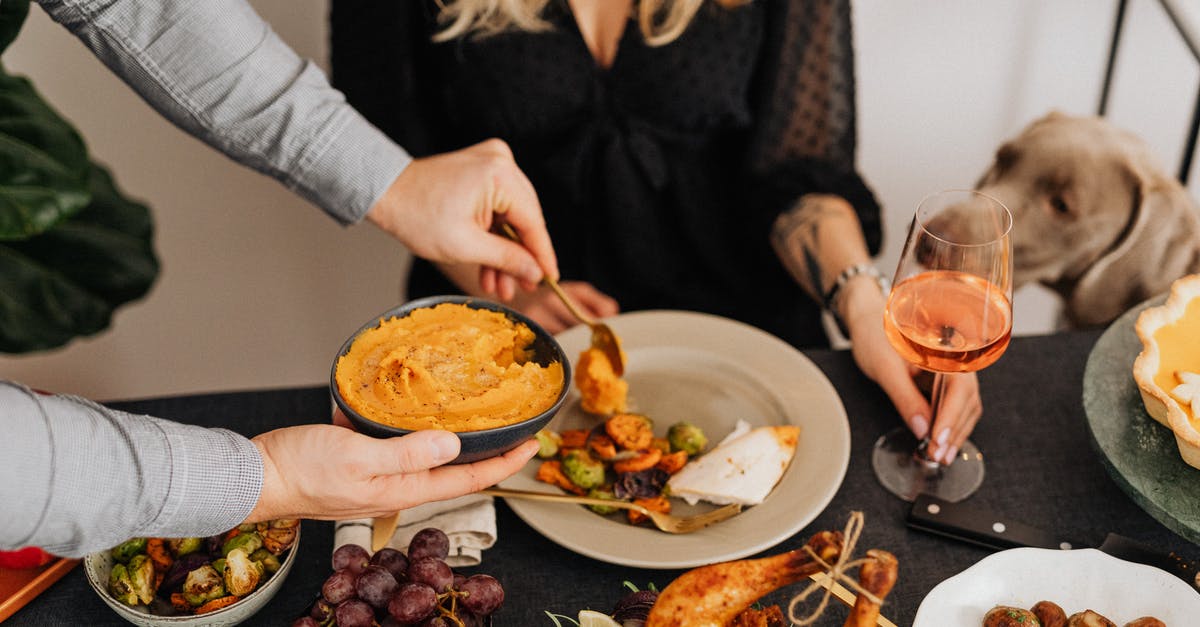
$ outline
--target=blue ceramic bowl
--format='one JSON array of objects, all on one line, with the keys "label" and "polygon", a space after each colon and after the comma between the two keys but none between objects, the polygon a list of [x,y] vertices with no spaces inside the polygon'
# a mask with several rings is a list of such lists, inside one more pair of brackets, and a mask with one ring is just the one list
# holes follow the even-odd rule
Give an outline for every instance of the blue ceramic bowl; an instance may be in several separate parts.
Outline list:
[{"label": "blue ceramic bowl", "polygon": [[381,320],[406,316],[414,310],[432,307],[444,303],[457,303],[472,308],[501,312],[511,320],[527,325],[534,333],[535,339],[531,347],[535,362],[544,366],[557,361],[563,368],[563,385],[554,403],[541,413],[514,424],[483,430],[457,433],[461,441],[460,455],[450,463],[457,464],[474,462],[507,452],[531,437],[548,423],[563,405],[572,376],[570,361],[554,337],[524,315],[499,303],[467,296],[448,295],[427,297],[411,301],[375,316],[355,332],[342,346],[334,360],[330,375],[330,388],[334,401],[359,432],[376,437],[392,437],[405,435],[412,431],[377,422],[363,416],[350,407],[340,393],[336,380],[337,361],[346,354],[357,337],[364,332],[379,326]]}]

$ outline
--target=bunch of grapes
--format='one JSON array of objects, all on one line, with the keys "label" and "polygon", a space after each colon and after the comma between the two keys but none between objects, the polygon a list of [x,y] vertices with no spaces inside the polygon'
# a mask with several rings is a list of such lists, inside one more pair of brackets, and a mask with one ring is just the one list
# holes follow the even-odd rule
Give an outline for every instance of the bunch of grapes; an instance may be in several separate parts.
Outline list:
[{"label": "bunch of grapes", "polygon": [[497,579],[485,574],[464,575],[454,572],[445,561],[449,551],[449,541],[444,532],[435,528],[427,528],[418,532],[410,542],[407,553],[385,547],[371,556],[363,546],[348,544],[337,548],[332,555],[333,574],[323,583],[321,597],[313,604],[308,615],[295,620],[291,627],[386,627],[416,625],[422,627],[483,627],[490,624],[489,617],[504,601],[504,591]]}]

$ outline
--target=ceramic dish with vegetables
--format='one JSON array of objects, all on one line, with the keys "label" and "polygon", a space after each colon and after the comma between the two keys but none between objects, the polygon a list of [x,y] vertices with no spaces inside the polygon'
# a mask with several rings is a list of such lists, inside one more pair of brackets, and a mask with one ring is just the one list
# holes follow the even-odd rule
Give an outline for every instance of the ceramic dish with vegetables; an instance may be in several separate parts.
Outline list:
[{"label": "ceramic dish with vegetables", "polygon": [[300,520],[276,520],[268,522],[241,525],[222,534],[203,538],[133,538],[111,549],[85,556],[84,565],[88,582],[106,604],[131,623],[145,627],[204,625],[210,627],[224,627],[238,624],[262,608],[277,592],[294,562],[300,527]]}]

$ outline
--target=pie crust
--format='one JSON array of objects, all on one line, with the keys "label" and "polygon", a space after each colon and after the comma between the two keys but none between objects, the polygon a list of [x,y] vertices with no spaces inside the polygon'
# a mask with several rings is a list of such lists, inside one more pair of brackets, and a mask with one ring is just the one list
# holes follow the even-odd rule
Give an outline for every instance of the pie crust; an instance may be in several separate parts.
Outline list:
[{"label": "pie crust", "polygon": [[[1134,328],[1144,347],[1134,362],[1133,374],[1148,414],[1157,421],[1173,431],[1183,460],[1193,467],[1200,468],[1200,433],[1197,429],[1197,416],[1193,415],[1191,405],[1173,396],[1171,390],[1181,382],[1176,374],[1181,371],[1200,373],[1200,351],[1181,350],[1182,346],[1160,346],[1159,331],[1169,326],[1168,332],[1186,338],[1187,342],[1200,343],[1200,302],[1189,308],[1200,295],[1200,274],[1192,274],[1176,280],[1172,285],[1169,297],[1163,305],[1146,309],[1138,317]],[[1168,368],[1172,370],[1170,376],[1173,383],[1170,388],[1164,389],[1163,381]]]}]

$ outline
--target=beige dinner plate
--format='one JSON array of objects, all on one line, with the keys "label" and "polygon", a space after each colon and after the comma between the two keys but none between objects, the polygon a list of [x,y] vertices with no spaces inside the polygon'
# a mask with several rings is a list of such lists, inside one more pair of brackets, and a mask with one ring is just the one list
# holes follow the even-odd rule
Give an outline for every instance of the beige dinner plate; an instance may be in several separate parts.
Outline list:
[{"label": "beige dinner plate", "polygon": [[[627,357],[625,377],[629,384],[629,409],[652,417],[657,435],[664,435],[669,424],[685,419],[703,428],[713,445],[729,433],[740,418],[754,426],[793,424],[801,428],[796,454],[785,474],[764,502],[729,520],[687,535],[669,535],[650,527],[628,525],[620,515],[600,516],[580,506],[507,499],[515,513],[538,532],[565,548],[602,561],[641,568],[678,569],[745,557],[772,547],[805,527],[829,504],[845,476],[850,454],[850,430],[845,410],[832,384],[807,357],[781,340],[752,326],[717,316],[681,311],[646,311],[621,315],[605,320],[620,338]],[[573,386],[561,411],[550,425],[551,429],[590,428],[602,420],[580,410],[578,393]],[[536,480],[536,460],[500,485],[505,488],[550,491],[558,489]],[[556,337],[573,360],[590,344],[589,329],[580,325]],[[673,513],[685,515],[714,508],[703,503],[692,506],[672,498]]]}]

